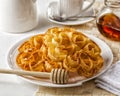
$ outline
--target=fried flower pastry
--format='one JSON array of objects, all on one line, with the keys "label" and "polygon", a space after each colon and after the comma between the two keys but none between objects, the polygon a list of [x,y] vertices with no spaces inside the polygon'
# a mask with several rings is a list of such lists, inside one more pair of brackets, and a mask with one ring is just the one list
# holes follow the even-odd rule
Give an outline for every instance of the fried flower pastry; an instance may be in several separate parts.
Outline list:
[{"label": "fried flower pastry", "polygon": [[74,72],[80,75],[88,78],[93,76],[97,73],[99,72],[103,65],[103,59],[101,55],[101,50],[98,45],[85,35],[80,32],[78,32],[74,29],[70,28],[63,28],[56,27],[48,29],[44,34],[42,34],[36,35],[23,42],[24,43],[20,45],[18,49],[18,54],[16,58],[17,65],[24,70],[32,71],[49,72],[54,68],[60,68],[65,69],[71,72]]}]

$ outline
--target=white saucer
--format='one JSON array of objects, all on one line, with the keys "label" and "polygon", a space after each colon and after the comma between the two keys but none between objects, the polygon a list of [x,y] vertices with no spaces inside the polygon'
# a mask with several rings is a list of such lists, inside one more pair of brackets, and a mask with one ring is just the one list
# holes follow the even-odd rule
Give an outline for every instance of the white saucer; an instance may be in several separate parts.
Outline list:
[{"label": "white saucer", "polygon": [[[49,17],[48,15],[48,20],[54,23],[64,25],[77,25],[84,24],[93,20],[95,19],[93,18],[81,18],[77,20],[73,21],[65,21],[61,22],[54,20],[50,18]],[[83,16],[89,16],[93,15],[91,16],[95,15],[94,9],[92,7],[86,11],[82,14],[80,15]],[[86,1],[85,0],[83,7],[83,8],[90,4],[90,2]],[[52,2],[48,5],[51,6],[51,4],[54,4],[52,3],[56,4],[56,8],[57,8],[57,4],[59,3],[56,2]]]}]

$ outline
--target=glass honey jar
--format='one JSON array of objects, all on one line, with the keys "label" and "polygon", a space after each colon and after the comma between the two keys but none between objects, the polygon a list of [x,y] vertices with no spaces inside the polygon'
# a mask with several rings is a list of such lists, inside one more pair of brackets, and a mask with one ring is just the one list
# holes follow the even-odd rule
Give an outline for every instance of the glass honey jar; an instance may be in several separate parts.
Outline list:
[{"label": "glass honey jar", "polygon": [[101,34],[108,38],[116,41],[120,41],[120,0],[104,0],[105,7],[101,10],[100,14],[97,16],[97,20],[96,21],[97,27]]}]

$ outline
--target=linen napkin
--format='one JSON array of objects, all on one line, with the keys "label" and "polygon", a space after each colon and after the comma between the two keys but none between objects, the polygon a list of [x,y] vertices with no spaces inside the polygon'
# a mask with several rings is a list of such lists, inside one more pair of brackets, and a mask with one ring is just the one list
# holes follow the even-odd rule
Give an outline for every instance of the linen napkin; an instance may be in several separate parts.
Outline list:
[{"label": "linen napkin", "polygon": [[117,61],[116,63],[111,66],[109,70],[108,70],[103,74],[96,78],[95,82],[97,87],[99,87],[108,91],[119,96],[120,96],[120,61]]}]

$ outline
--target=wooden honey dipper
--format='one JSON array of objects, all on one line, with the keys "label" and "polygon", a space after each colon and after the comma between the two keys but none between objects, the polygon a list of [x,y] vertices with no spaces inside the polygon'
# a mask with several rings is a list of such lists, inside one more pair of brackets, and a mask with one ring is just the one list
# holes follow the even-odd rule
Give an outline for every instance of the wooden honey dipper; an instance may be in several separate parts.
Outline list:
[{"label": "wooden honey dipper", "polygon": [[52,82],[52,83],[59,84],[64,84],[68,83],[68,71],[64,69],[52,69],[51,73],[43,72],[35,72],[25,71],[21,70],[23,71],[18,70],[14,70],[4,69],[0,69],[0,73],[12,74],[21,75],[25,75],[37,77],[50,79]]}]

